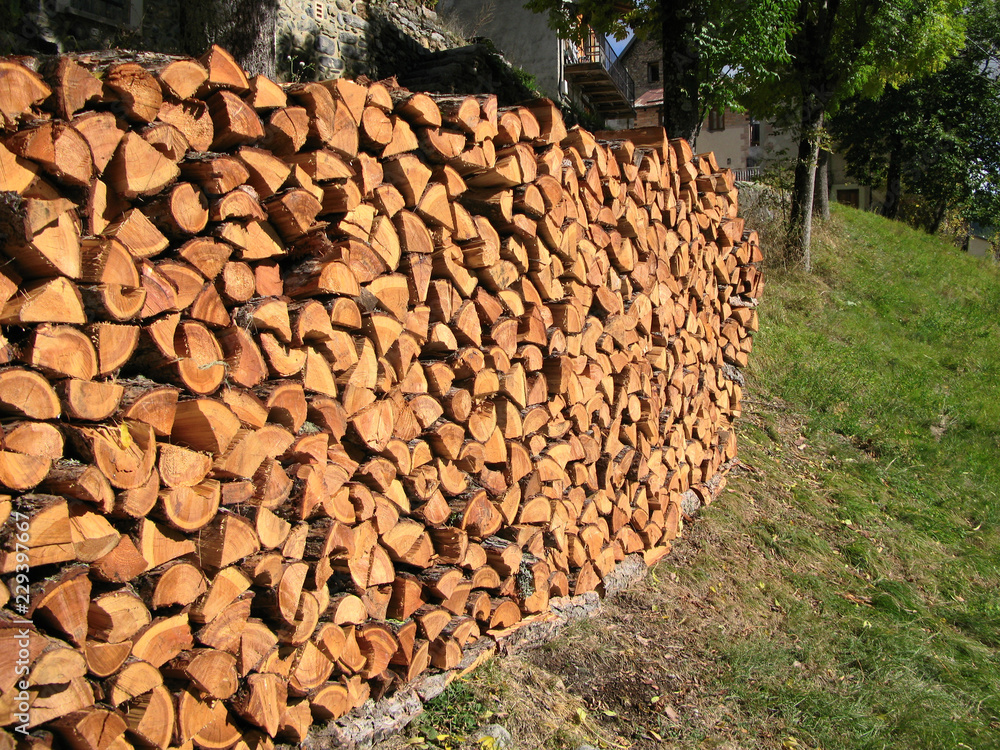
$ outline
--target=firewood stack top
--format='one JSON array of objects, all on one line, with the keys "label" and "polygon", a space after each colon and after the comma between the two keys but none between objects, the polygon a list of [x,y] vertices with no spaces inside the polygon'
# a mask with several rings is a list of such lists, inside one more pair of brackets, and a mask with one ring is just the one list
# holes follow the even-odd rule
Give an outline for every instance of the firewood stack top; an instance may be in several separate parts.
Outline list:
[{"label": "firewood stack top", "polygon": [[[626,555],[662,558],[681,527],[683,493],[708,494],[736,453],[732,422],[740,413],[740,374],[749,354],[762,282],[756,234],[744,231],[731,172],[658,128],[615,134],[569,129],[548,99],[500,109],[494,96],[442,97],[347,80],[282,85],[245,74],[225,51],[215,47],[200,59],[102,55],[0,61],[0,326],[0,520],[3,536],[0,569],[0,748],[12,747],[22,679],[28,683],[30,747],[118,750],[133,747],[263,748],[304,739],[311,725],[335,719],[429,670],[453,670],[469,645],[546,612],[551,598],[593,591]],[[30,629],[26,676],[17,671],[18,633]]]}]

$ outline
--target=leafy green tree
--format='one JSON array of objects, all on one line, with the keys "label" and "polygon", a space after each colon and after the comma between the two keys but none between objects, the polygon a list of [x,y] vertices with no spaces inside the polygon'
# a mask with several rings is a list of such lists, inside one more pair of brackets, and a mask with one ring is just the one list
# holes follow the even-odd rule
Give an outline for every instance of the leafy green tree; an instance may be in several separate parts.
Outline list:
[{"label": "leafy green tree", "polygon": [[1000,11],[994,1],[980,0],[966,9],[967,33],[966,47],[940,71],[913,79],[897,89],[889,87],[878,99],[851,98],[831,121],[831,132],[838,142],[852,174],[870,184],[885,185],[887,195],[881,211],[887,217],[896,218],[902,193],[919,195],[929,207],[923,227],[934,233],[949,211],[956,211],[966,220],[987,225],[1000,225],[1000,87],[1000,68]]},{"label": "leafy green tree", "polygon": [[898,86],[916,74],[939,68],[963,45],[965,24],[960,0],[799,0],[792,34],[788,42],[790,59],[777,70],[777,84],[752,87],[745,101],[758,116],[797,115],[799,139],[791,207],[789,236],[807,271],[811,268],[810,244],[817,161],[826,118],[851,96],[877,96],[888,85]]},{"label": "leafy green tree", "polygon": [[550,25],[564,37],[581,41],[589,28],[622,39],[630,32],[659,41],[663,52],[664,125],[671,136],[694,139],[708,110],[735,105],[752,86],[773,83],[779,65],[789,60],[784,41],[792,30],[792,15],[796,6],[794,0],[626,0],[617,3],[604,0],[580,0],[573,4],[559,0],[529,0],[525,7],[548,14]]}]

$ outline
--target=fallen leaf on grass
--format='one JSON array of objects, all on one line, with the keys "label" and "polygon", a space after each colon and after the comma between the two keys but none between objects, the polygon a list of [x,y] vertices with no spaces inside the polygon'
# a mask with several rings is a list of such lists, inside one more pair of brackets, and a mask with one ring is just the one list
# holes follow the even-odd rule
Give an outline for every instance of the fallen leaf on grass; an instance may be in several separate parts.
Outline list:
[{"label": "fallen leaf on grass", "polygon": [[870,607],[873,606],[871,599],[867,597],[858,596],[849,592],[837,592],[837,595],[847,600],[857,604],[862,604]]}]

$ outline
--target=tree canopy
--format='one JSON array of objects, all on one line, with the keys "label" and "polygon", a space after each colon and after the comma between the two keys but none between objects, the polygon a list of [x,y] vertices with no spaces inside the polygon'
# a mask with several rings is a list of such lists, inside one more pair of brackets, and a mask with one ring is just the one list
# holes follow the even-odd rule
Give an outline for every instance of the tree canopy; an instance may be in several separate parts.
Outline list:
[{"label": "tree canopy", "polygon": [[901,193],[917,196],[925,210],[911,218],[933,232],[950,210],[971,222],[993,226],[1000,224],[1000,66],[1000,12],[994,2],[980,0],[966,8],[967,39],[964,49],[938,72],[914,78],[898,88],[888,87],[878,99],[851,98],[831,123],[831,131],[853,175],[871,185],[886,185],[887,197],[882,209],[885,216],[896,217]]},{"label": "tree canopy", "polygon": [[751,82],[741,102],[763,116],[780,115],[806,95],[821,100],[829,112],[835,111],[844,100],[855,95],[870,97],[878,95],[888,86],[898,86],[913,76],[941,68],[963,45],[965,27],[964,0],[798,0],[788,44],[789,55],[783,64],[770,71],[770,79],[759,83]]},{"label": "tree canopy", "polygon": [[965,25],[962,0],[798,0],[793,33],[788,40],[789,61],[777,69],[777,85],[751,87],[744,101],[758,116],[775,117],[797,113],[799,141],[790,215],[789,237],[792,248],[809,271],[813,203],[818,155],[826,117],[836,112],[843,101],[853,95],[876,96],[888,86],[898,86],[913,76],[942,67],[963,45]]}]

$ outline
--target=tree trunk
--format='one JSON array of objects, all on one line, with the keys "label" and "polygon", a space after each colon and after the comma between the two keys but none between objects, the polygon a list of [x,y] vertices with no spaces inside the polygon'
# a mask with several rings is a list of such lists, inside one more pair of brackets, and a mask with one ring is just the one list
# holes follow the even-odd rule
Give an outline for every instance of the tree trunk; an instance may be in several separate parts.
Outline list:
[{"label": "tree trunk", "polygon": [[813,207],[820,142],[826,108],[837,90],[842,72],[829,64],[830,52],[840,0],[800,0],[796,20],[802,26],[789,42],[792,69],[798,79],[800,115],[800,138],[791,203],[788,239],[791,246],[797,250],[807,272],[811,271],[811,236]]},{"label": "tree trunk", "polygon": [[948,205],[947,201],[941,201],[938,205],[928,230],[930,234],[937,234],[947,214]]},{"label": "tree trunk", "polygon": [[829,170],[830,152],[825,149],[820,149],[818,157],[815,191],[815,213],[819,216],[821,220],[826,221],[830,219],[830,195]]},{"label": "tree trunk", "polygon": [[201,55],[211,44],[217,44],[227,49],[249,75],[261,74],[273,79],[276,74],[276,36],[277,0],[183,0],[181,7],[181,35],[182,45],[187,53],[196,56]]},{"label": "tree trunk", "polygon": [[663,52],[663,124],[671,138],[684,138],[693,143],[700,127],[699,90],[699,53],[696,43],[691,39],[696,22],[691,3],[678,0],[665,0],[660,4],[661,20],[661,48]]},{"label": "tree trunk", "polygon": [[814,197],[819,147],[819,134],[823,124],[823,108],[813,97],[807,95],[803,101],[801,113],[801,131],[791,203],[789,229],[789,240],[797,250],[807,273],[811,271],[811,246],[812,213]]},{"label": "tree trunk", "polygon": [[902,160],[899,146],[895,144],[890,152],[886,185],[886,197],[881,212],[884,217],[895,220],[898,214],[901,191],[901,178]]}]

